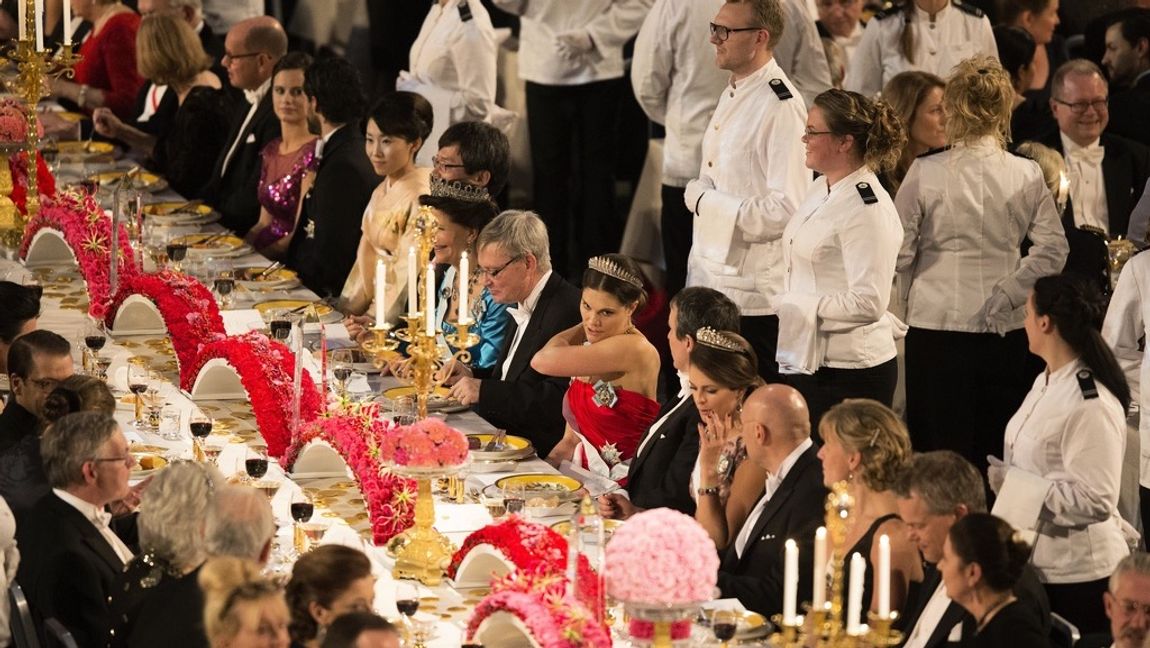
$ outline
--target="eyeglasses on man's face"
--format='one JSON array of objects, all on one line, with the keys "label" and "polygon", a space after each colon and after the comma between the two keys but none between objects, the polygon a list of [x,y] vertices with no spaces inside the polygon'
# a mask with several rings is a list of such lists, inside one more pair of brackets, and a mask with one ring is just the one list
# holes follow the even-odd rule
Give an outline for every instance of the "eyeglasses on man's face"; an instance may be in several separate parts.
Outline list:
[{"label": "eyeglasses on man's face", "polygon": [[522,259],[522,255],[512,258],[497,269],[491,269],[479,268],[478,272],[481,276],[485,276],[493,280],[497,277],[512,264]]},{"label": "eyeglasses on man's face", "polygon": [[710,23],[709,26],[711,35],[720,42],[726,42],[732,33],[738,32],[757,31],[763,29],[763,27],[754,27],[732,28],[714,23]]},{"label": "eyeglasses on man's face", "polygon": [[434,169],[440,172],[446,171],[450,169],[464,169],[465,165],[461,163],[459,164],[451,163],[436,154],[432,159]]},{"label": "eyeglasses on man's face", "polygon": [[1077,115],[1085,113],[1088,108],[1092,108],[1097,112],[1101,112],[1108,109],[1108,98],[1095,99],[1090,101],[1068,102],[1055,98],[1055,103],[1068,107],[1072,113]]},{"label": "eyeglasses on man's face", "polygon": [[253,52],[242,54],[233,54],[226,52],[221,59],[221,63],[225,65],[229,64],[231,62],[247,58],[259,56],[262,52]]}]

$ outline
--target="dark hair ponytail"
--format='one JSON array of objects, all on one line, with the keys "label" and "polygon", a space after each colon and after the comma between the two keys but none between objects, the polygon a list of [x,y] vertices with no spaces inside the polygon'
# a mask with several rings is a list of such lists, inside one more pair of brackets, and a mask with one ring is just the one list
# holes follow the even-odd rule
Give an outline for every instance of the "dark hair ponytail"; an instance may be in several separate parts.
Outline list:
[{"label": "dark hair ponytail", "polygon": [[1060,336],[1081,358],[1094,375],[1121,403],[1125,411],[1129,408],[1131,401],[1131,392],[1125,376],[1111,350],[1102,337],[1100,331],[1106,309],[1104,301],[1094,285],[1073,274],[1061,274],[1039,278],[1034,285],[1034,306],[1037,315],[1050,317]]}]

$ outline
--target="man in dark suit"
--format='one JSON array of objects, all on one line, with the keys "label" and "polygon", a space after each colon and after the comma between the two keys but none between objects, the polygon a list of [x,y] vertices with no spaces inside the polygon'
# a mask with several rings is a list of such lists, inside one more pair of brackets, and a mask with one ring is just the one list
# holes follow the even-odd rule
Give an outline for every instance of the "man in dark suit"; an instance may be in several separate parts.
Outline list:
[{"label": "man in dark suit", "polygon": [[360,226],[365,208],[379,180],[367,156],[360,122],[367,107],[357,71],[346,59],[333,57],[316,61],[305,71],[304,92],[320,122],[321,141],[317,145],[316,156],[319,160],[314,181],[303,197],[300,213],[288,252],[288,265],[298,272],[303,284],[322,298],[339,296],[355,260],[361,234]]},{"label": "man in dark suit", "polygon": [[273,110],[270,88],[274,65],[287,51],[287,38],[281,25],[270,16],[261,16],[238,22],[226,35],[223,61],[230,86],[243,91],[247,103],[237,110],[225,147],[202,194],[207,202],[221,213],[221,224],[242,236],[259,220],[258,186],[262,164],[261,153],[266,144],[281,135],[280,123]]},{"label": "man in dark suit", "polygon": [[515,325],[505,337],[498,360],[489,370],[483,371],[458,365],[454,369],[452,392],[454,396],[494,426],[530,440],[540,456],[545,456],[563,436],[565,427],[561,406],[569,379],[544,376],[529,366],[533,355],[556,334],[580,322],[580,291],[552,270],[547,229],[536,213],[525,211],[508,211],[501,214],[485,227],[477,239],[477,271],[493,299],[498,303],[514,305],[507,310]]},{"label": "man in dark suit", "polygon": [[[747,459],[765,470],[768,475],[764,494],[749,515],[726,549],[721,561],[718,582],[722,597],[735,597],[748,609],[767,616],[782,614],[785,542],[793,538],[800,547],[798,601],[810,600],[812,591],[813,549],[815,532],[823,523],[826,494],[821,463],[817,456],[818,449],[810,438],[809,411],[803,398],[795,388],[780,384],[771,384],[756,389],[744,404],[742,412],[742,437],[747,450]],[[717,499],[717,489],[700,489],[699,496]]]},{"label": "man in dark suit", "polygon": [[[933,451],[914,455],[896,485],[897,503],[900,517],[906,525],[909,540],[916,543],[925,562],[924,578],[915,595],[909,599],[900,622],[904,632],[905,646],[915,648],[937,647],[971,638],[977,625],[974,618],[963,607],[949,599],[939,571],[935,566],[942,557],[944,543],[952,525],[968,513],[982,513],[986,511],[985,491],[982,478],[976,468],[960,455],[951,451]],[[1015,588],[1016,596],[1038,616],[1048,635],[1050,626],[1050,609],[1045,592],[1034,570],[1027,566]]]},{"label": "man in dark suit", "polygon": [[102,413],[82,412],[63,417],[44,433],[42,443],[44,465],[53,490],[42,498],[31,511],[17,518],[17,541],[22,553],[16,581],[24,588],[36,619],[56,618],[68,629],[81,647],[104,645],[109,624],[108,598],[124,565],[132,558],[132,553],[108,526],[107,505],[129,495],[128,479],[134,462],[126,439],[113,417]]},{"label": "man in dark suit", "polygon": [[718,330],[739,331],[739,308],[719,291],[702,287],[688,287],[677,293],[670,304],[668,341],[674,366],[679,376],[679,388],[677,394],[663,403],[658,418],[645,434],[629,467],[626,493],[612,493],[599,498],[600,514],[608,518],[625,519],[644,509],[669,507],[693,516],[696,503],[690,492],[690,477],[698,455],[698,427],[701,421],[686,378],[691,349],[696,345],[695,335],[700,328],[708,327]]},{"label": "man in dark suit", "polygon": [[1129,138],[1150,146],[1150,129],[1146,128],[1146,116],[1150,110],[1150,9],[1132,9],[1122,13],[1106,30],[1106,52],[1101,62],[1109,75],[1111,87],[1109,133]]}]

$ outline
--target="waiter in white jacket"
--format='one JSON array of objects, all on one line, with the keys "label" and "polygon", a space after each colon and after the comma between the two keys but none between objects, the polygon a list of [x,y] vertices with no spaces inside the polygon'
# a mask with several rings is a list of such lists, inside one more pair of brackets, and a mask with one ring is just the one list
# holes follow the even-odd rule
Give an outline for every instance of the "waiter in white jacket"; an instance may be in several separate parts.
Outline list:
[{"label": "waiter in white jacket", "polygon": [[685,204],[695,215],[687,284],[709,287],[723,292],[741,308],[741,333],[750,342],[759,359],[760,374],[769,382],[778,380],[775,357],[778,335],[775,297],[782,289],[780,236],[804,195],[812,176],[805,166],[801,144],[807,116],[802,97],[774,60],[772,47],[783,31],[783,14],[779,0],[728,0],[719,11],[711,26],[711,43],[715,46],[717,66],[731,74],[704,136],[699,176],[686,185]]}]

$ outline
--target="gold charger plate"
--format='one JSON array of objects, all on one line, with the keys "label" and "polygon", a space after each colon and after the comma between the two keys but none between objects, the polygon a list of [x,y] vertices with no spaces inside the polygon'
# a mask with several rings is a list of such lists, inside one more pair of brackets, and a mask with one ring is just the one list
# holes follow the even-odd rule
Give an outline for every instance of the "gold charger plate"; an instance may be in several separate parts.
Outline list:
[{"label": "gold charger plate", "polygon": [[202,204],[197,204],[189,205],[185,202],[167,201],[161,202],[149,203],[143,207],[143,212],[147,215],[151,216],[168,217],[200,218],[209,214],[213,211],[210,206]]},{"label": "gold charger plate", "polygon": [[246,287],[265,287],[280,284],[296,282],[299,278],[295,272],[287,268],[281,268],[265,273],[267,266],[261,267],[248,267],[236,268],[233,273],[235,280]]},{"label": "gold charger plate", "polygon": [[[603,520],[605,535],[609,539],[614,532],[621,528],[624,523],[624,520],[608,519]],[[570,520],[562,520],[551,525],[551,528],[561,535],[566,537],[570,534],[571,528],[571,524]]]},{"label": "gold charger plate", "polygon": [[57,142],[57,149],[59,154],[67,156],[86,155],[106,155],[114,152],[114,145],[109,142],[97,141],[76,141],[63,141]]},{"label": "gold charger plate", "polygon": [[233,235],[226,235],[222,236],[211,234],[196,233],[178,237],[172,242],[188,246],[188,252],[208,253],[212,252],[221,253],[231,252],[240,249],[244,244],[243,240]]},{"label": "gold charger plate", "polygon": [[[385,390],[382,395],[386,398],[391,400],[395,400],[407,397],[416,397],[416,388],[412,386],[399,386]],[[432,398],[446,400],[450,398],[450,390],[446,387],[441,386],[435,388],[432,393]]]},{"label": "gold charger plate", "polygon": [[479,443],[479,448],[470,450],[471,457],[476,461],[481,462],[485,461],[496,462],[514,461],[528,457],[535,452],[530,440],[525,438],[511,435],[507,435],[504,441],[507,447],[502,450],[487,451],[483,449],[495,436],[491,434],[467,434],[469,440],[474,439]]},{"label": "gold charger plate", "polygon": [[580,481],[569,476],[558,474],[534,473],[530,474],[512,475],[500,479],[495,482],[496,486],[502,489],[514,487],[523,487],[525,492],[528,496],[536,492],[565,492],[572,493],[579,490],[583,485]]},{"label": "gold charger plate", "polygon": [[[133,178],[134,186],[149,191],[157,191],[166,185],[165,181],[158,175],[144,171],[135,174]],[[102,187],[118,181],[126,175],[127,171],[108,171],[95,174],[90,177],[97,181]]]},{"label": "gold charger plate", "polygon": [[83,121],[87,116],[83,113],[67,111],[56,112],[56,116],[62,120],[67,122],[76,123]]},{"label": "gold charger plate", "polygon": [[314,304],[317,315],[321,318],[330,318],[334,314],[338,319],[339,315],[331,306],[322,302],[312,302],[307,300],[289,299],[278,299],[276,300],[268,300],[254,304],[253,306],[261,315],[265,315],[268,311],[279,309],[286,309],[302,315],[306,310],[304,307],[310,304]]}]

